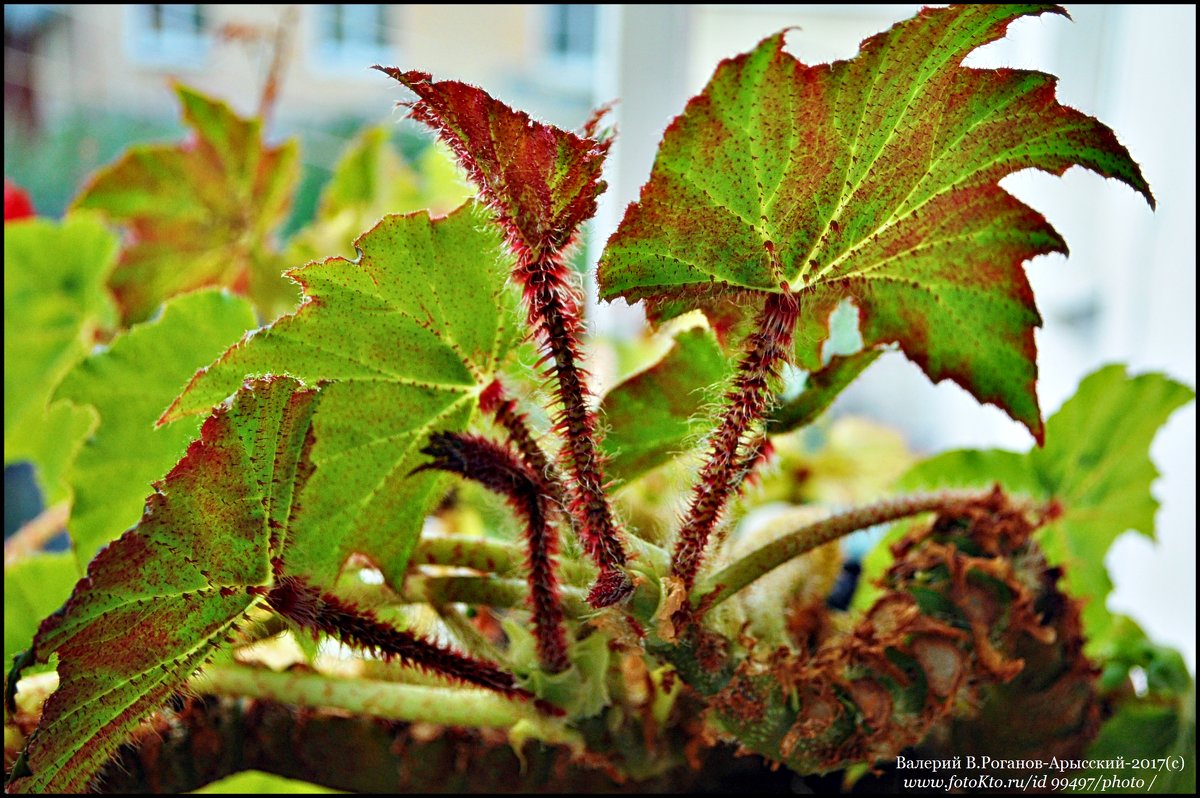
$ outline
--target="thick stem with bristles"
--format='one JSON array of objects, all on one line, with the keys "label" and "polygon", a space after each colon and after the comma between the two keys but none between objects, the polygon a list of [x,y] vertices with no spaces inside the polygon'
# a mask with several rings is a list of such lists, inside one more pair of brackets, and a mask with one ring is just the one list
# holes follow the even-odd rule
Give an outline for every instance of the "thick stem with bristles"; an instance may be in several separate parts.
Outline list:
[{"label": "thick stem with bristles", "polygon": [[702,580],[691,594],[690,601],[693,607],[703,604],[707,609],[717,605],[771,571],[798,556],[853,532],[920,513],[941,510],[968,502],[986,500],[991,490],[947,490],[891,498],[841,513],[804,526],[775,540]]},{"label": "thick stem with bristles", "polygon": [[426,467],[452,472],[475,481],[505,497],[526,523],[528,581],[538,655],[543,668],[553,674],[569,668],[563,613],[553,557],[558,543],[549,519],[553,504],[544,491],[544,480],[514,452],[506,447],[478,436],[452,433],[437,433],[422,451],[434,458]]},{"label": "thick stem with bristles", "polygon": [[519,253],[520,260],[514,275],[524,287],[524,298],[532,321],[546,351],[553,361],[553,382],[561,408],[557,426],[567,441],[563,451],[571,477],[571,510],[577,522],[584,548],[600,569],[600,574],[588,597],[593,607],[609,606],[626,598],[633,588],[623,570],[627,557],[605,492],[598,451],[594,413],[589,406],[584,372],[579,369],[579,322],[576,296],[569,286],[566,266],[558,255],[535,257],[528,253]]},{"label": "thick stem with bristles", "polygon": [[758,317],[755,331],[747,340],[733,383],[725,397],[726,408],[718,427],[710,439],[708,454],[692,493],[692,500],[677,539],[672,562],[672,573],[689,593],[693,587],[709,538],[729,500],[744,476],[748,460],[756,459],[757,452],[745,452],[742,443],[753,424],[762,419],[771,397],[770,382],[789,353],[798,313],[796,296],[786,292],[770,295]]},{"label": "thick stem with bristles", "polygon": [[511,698],[536,699],[533,694],[517,685],[513,676],[489,662],[468,657],[380,621],[372,612],[357,607],[309,585],[299,577],[283,577],[265,593],[266,603],[282,616],[313,633],[323,632],[350,646],[373,652],[387,659],[397,659],[406,664],[462,682],[485,688]]},{"label": "thick stem with bristles", "polygon": [[546,491],[552,495],[556,500],[563,504],[563,490],[559,475],[547,456],[535,439],[528,425],[526,416],[518,410],[516,400],[507,395],[500,380],[496,379],[481,393],[479,401],[481,410],[494,416],[497,422],[508,434],[509,441],[518,452],[525,463],[535,474],[544,478]]}]

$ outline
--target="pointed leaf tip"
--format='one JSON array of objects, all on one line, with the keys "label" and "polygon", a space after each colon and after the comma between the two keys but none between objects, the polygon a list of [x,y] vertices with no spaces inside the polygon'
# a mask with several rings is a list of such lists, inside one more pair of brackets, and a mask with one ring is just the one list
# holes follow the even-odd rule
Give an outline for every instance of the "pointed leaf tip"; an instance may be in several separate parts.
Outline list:
[{"label": "pointed leaf tip", "polygon": [[430,126],[446,142],[499,218],[511,240],[538,256],[558,252],[570,243],[581,224],[595,214],[597,197],[605,187],[599,176],[611,141],[583,137],[535,120],[499,101],[478,87],[457,81],[434,81],[429,73],[387,67],[379,69],[418,95],[416,101],[400,103],[409,109],[409,117]]}]

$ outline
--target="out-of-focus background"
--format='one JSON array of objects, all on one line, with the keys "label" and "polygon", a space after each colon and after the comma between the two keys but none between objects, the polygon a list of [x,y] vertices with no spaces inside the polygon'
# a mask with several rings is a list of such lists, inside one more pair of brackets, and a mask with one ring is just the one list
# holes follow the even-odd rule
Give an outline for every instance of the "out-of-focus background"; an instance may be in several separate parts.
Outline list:
[{"label": "out-of-focus background", "polygon": [[[275,51],[285,53],[269,134],[298,137],[302,141],[303,183],[285,234],[309,220],[338,153],[364,124],[399,118],[391,103],[402,95],[395,83],[367,68],[374,63],[393,64],[482,85],[508,103],[556,124],[574,128],[596,104],[620,98],[613,117],[621,133],[605,174],[610,185],[586,248],[593,261],[648,174],[662,129],[703,86],[719,59],[742,52],[781,27],[796,26],[788,41],[794,53],[809,63],[853,56],[861,39],[915,13],[917,5],[418,5],[165,5],[8,5],[4,7],[4,174],[28,190],[42,215],[61,214],[86,175],[135,141],[174,139],[181,135],[169,82],[175,78],[231,103],[243,115],[255,112]],[[1109,124],[1143,167],[1160,205],[1153,214],[1131,190],[1076,169],[1060,179],[1027,172],[1006,179],[1005,187],[1045,214],[1068,240],[1072,257],[1038,257],[1028,268],[1046,324],[1039,336],[1040,396],[1047,415],[1073,392],[1081,377],[1105,362],[1126,362],[1136,371],[1161,370],[1193,386],[1196,382],[1195,198],[1196,168],[1195,6],[1091,6],[1072,7],[1073,22],[1054,16],[1018,21],[1006,40],[981,49],[968,64],[1039,69],[1060,75],[1059,98]],[[1163,474],[1155,489],[1161,501],[1157,544],[1129,533],[1114,546],[1108,562],[1117,586],[1109,606],[1134,615],[1154,638],[1179,647],[1195,670],[1196,412],[1194,403],[1174,416],[1151,450]],[[883,357],[838,402],[833,413],[862,413],[898,426],[918,450],[996,446],[1025,449],[1032,443],[1027,433],[993,407],[982,407],[952,383],[934,386],[900,354]],[[608,336],[635,336],[644,321],[635,307],[593,306],[592,323]],[[9,491],[6,468],[6,531],[29,513]],[[398,122],[396,139],[401,150],[419,148],[422,134]]]}]

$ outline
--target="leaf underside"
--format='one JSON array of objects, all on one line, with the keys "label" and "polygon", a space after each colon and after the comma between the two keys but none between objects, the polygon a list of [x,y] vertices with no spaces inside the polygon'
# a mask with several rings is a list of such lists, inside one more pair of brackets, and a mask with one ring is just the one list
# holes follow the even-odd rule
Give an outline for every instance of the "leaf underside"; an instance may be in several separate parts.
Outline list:
[{"label": "leaf underside", "polygon": [[42,623],[34,643],[40,662],[58,652],[60,686],[48,700],[26,754],[31,773],[8,787],[19,792],[82,792],[128,734],[204,663],[233,631],[255,599],[245,588],[269,584],[273,577],[272,559],[280,555],[292,522],[295,494],[312,470],[307,463],[316,390],[301,390],[294,379],[278,378],[247,385],[230,404],[217,410],[204,424],[201,435],[148,500],[142,522],[96,556],[65,607]]},{"label": "leaf underside", "polygon": [[669,126],[650,179],[607,246],[598,271],[602,296],[697,304],[715,290],[750,295],[790,290],[798,294],[802,316],[795,336],[797,364],[809,370],[818,368],[831,312],[847,297],[857,304],[865,347],[894,342],[934,380],[953,379],[981,401],[998,405],[1041,440],[1043,426],[1034,389],[1036,371],[1033,329],[1041,323],[1022,264],[1037,254],[1066,251],[1066,245],[1044,218],[997,186],[1003,176],[1028,167],[1059,174],[1074,164],[1125,182],[1154,203],[1141,172],[1107,126],[1056,101],[1053,76],[1013,69],[973,69],[960,66],[970,51],[1001,37],[1014,18],[1063,10],[1047,4],[934,8],[864,41],[856,58],[827,65],[805,66],[785,51],[783,32],[764,40],[754,51],[722,62],[708,85]]},{"label": "leaf underside", "polygon": [[236,389],[244,377],[286,373],[312,385],[328,381],[314,425],[317,440],[312,457],[317,471],[303,499],[304,510],[288,556],[288,572],[331,587],[348,555],[358,553],[371,559],[393,585],[400,585],[427,511],[440,496],[441,477],[430,472],[408,475],[426,460],[419,451],[433,431],[464,431],[481,392],[522,334],[515,312],[516,298],[504,281],[508,266],[497,231],[482,210],[471,202],[445,218],[433,219],[423,213],[387,217],[357,240],[358,262],[333,257],[289,272],[303,287],[305,299],[298,311],[244,339],[196,376],[185,393],[167,412],[166,419],[204,411]]}]

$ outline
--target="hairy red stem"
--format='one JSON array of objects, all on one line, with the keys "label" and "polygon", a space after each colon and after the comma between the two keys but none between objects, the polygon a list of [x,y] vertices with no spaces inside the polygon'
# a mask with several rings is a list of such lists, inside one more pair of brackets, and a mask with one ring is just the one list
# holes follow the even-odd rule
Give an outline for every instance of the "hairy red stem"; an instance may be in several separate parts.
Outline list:
[{"label": "hairy red stem", "polygon": [[732,385],[725,397],[726,409],[719,425],[710,440],[708,456],[693,490],[691,503],[678,537],[672,560],[672,573],[681,580],[685,589],[690,592],[701,564],[707,542],[727,503],[746,474],[747,465],[758,459],[760,447],[754,446],[752,451],[742,451],[742,441],[753,423],[762,419],[771,396],[769,383],[779,366],[788,356],[798,315],[798,303],[795,296],[785,290],[768,298],[758,318],[755,331],[748,339]]},{"label": "hairy red stem", "polygon": [[594,607],[610,606],[626,598],[632,591],[632,585],[622,569],[627,559],[605,491],[596,437],[594,413],[587,404],[588,392],[583,371],[579,369],[579,329],[578,302],[570,286],[566,266],[558,255],[535,257],[516,246],[519,262],[514,275],[523,286],[530,318],[539,334],[543,346],[554,362],[555,389],[562,408],[556,424],[568,442],[563,451],[572,479],[570,509],[576,520],[584,548],[601,570],[588,596],[589,603]]},{"label": "hairy red stem", "polygon": [[528,425],[526,415],[518,410],[516,401],[506,393],[500,379],[495,379],[480,395],[479,403],[481,411],[493,415],[497,422],[507,433],[510,443],[515,447],[521,458],[531,471],[543,479],[545,490],[562,504],[563,492],[560,476],[534,437]]},{"label": "hairy red stem", "polygon": [[475,435],[451,433],[437,433],[422,451],[434,460],[423,468],[434,468],[454,473],[477,482],[505,497],[526,522],[527,556],[527,573],[537,652],[543,669],[552,673],[561,672],[570,666],[560,591],[556,576],[553,556],[557,548],[557,539],[549,520],[552,499],[543,491],[544,481],[515,453],[504,446]]},{"label": "hairy red stem", "polygon": [[490,662],[469,657],[382,622],[374,614],[311,586],[299,577],[282,577],[265,594],[266,602],[282,616],[313,633],[324,632],[348,645],[378,654],[386,659],[396,659],[429,672],[495,691],[510,698],[535,701],[541,707],[553,712],[530,692],[518,686],[513,676]]}]

